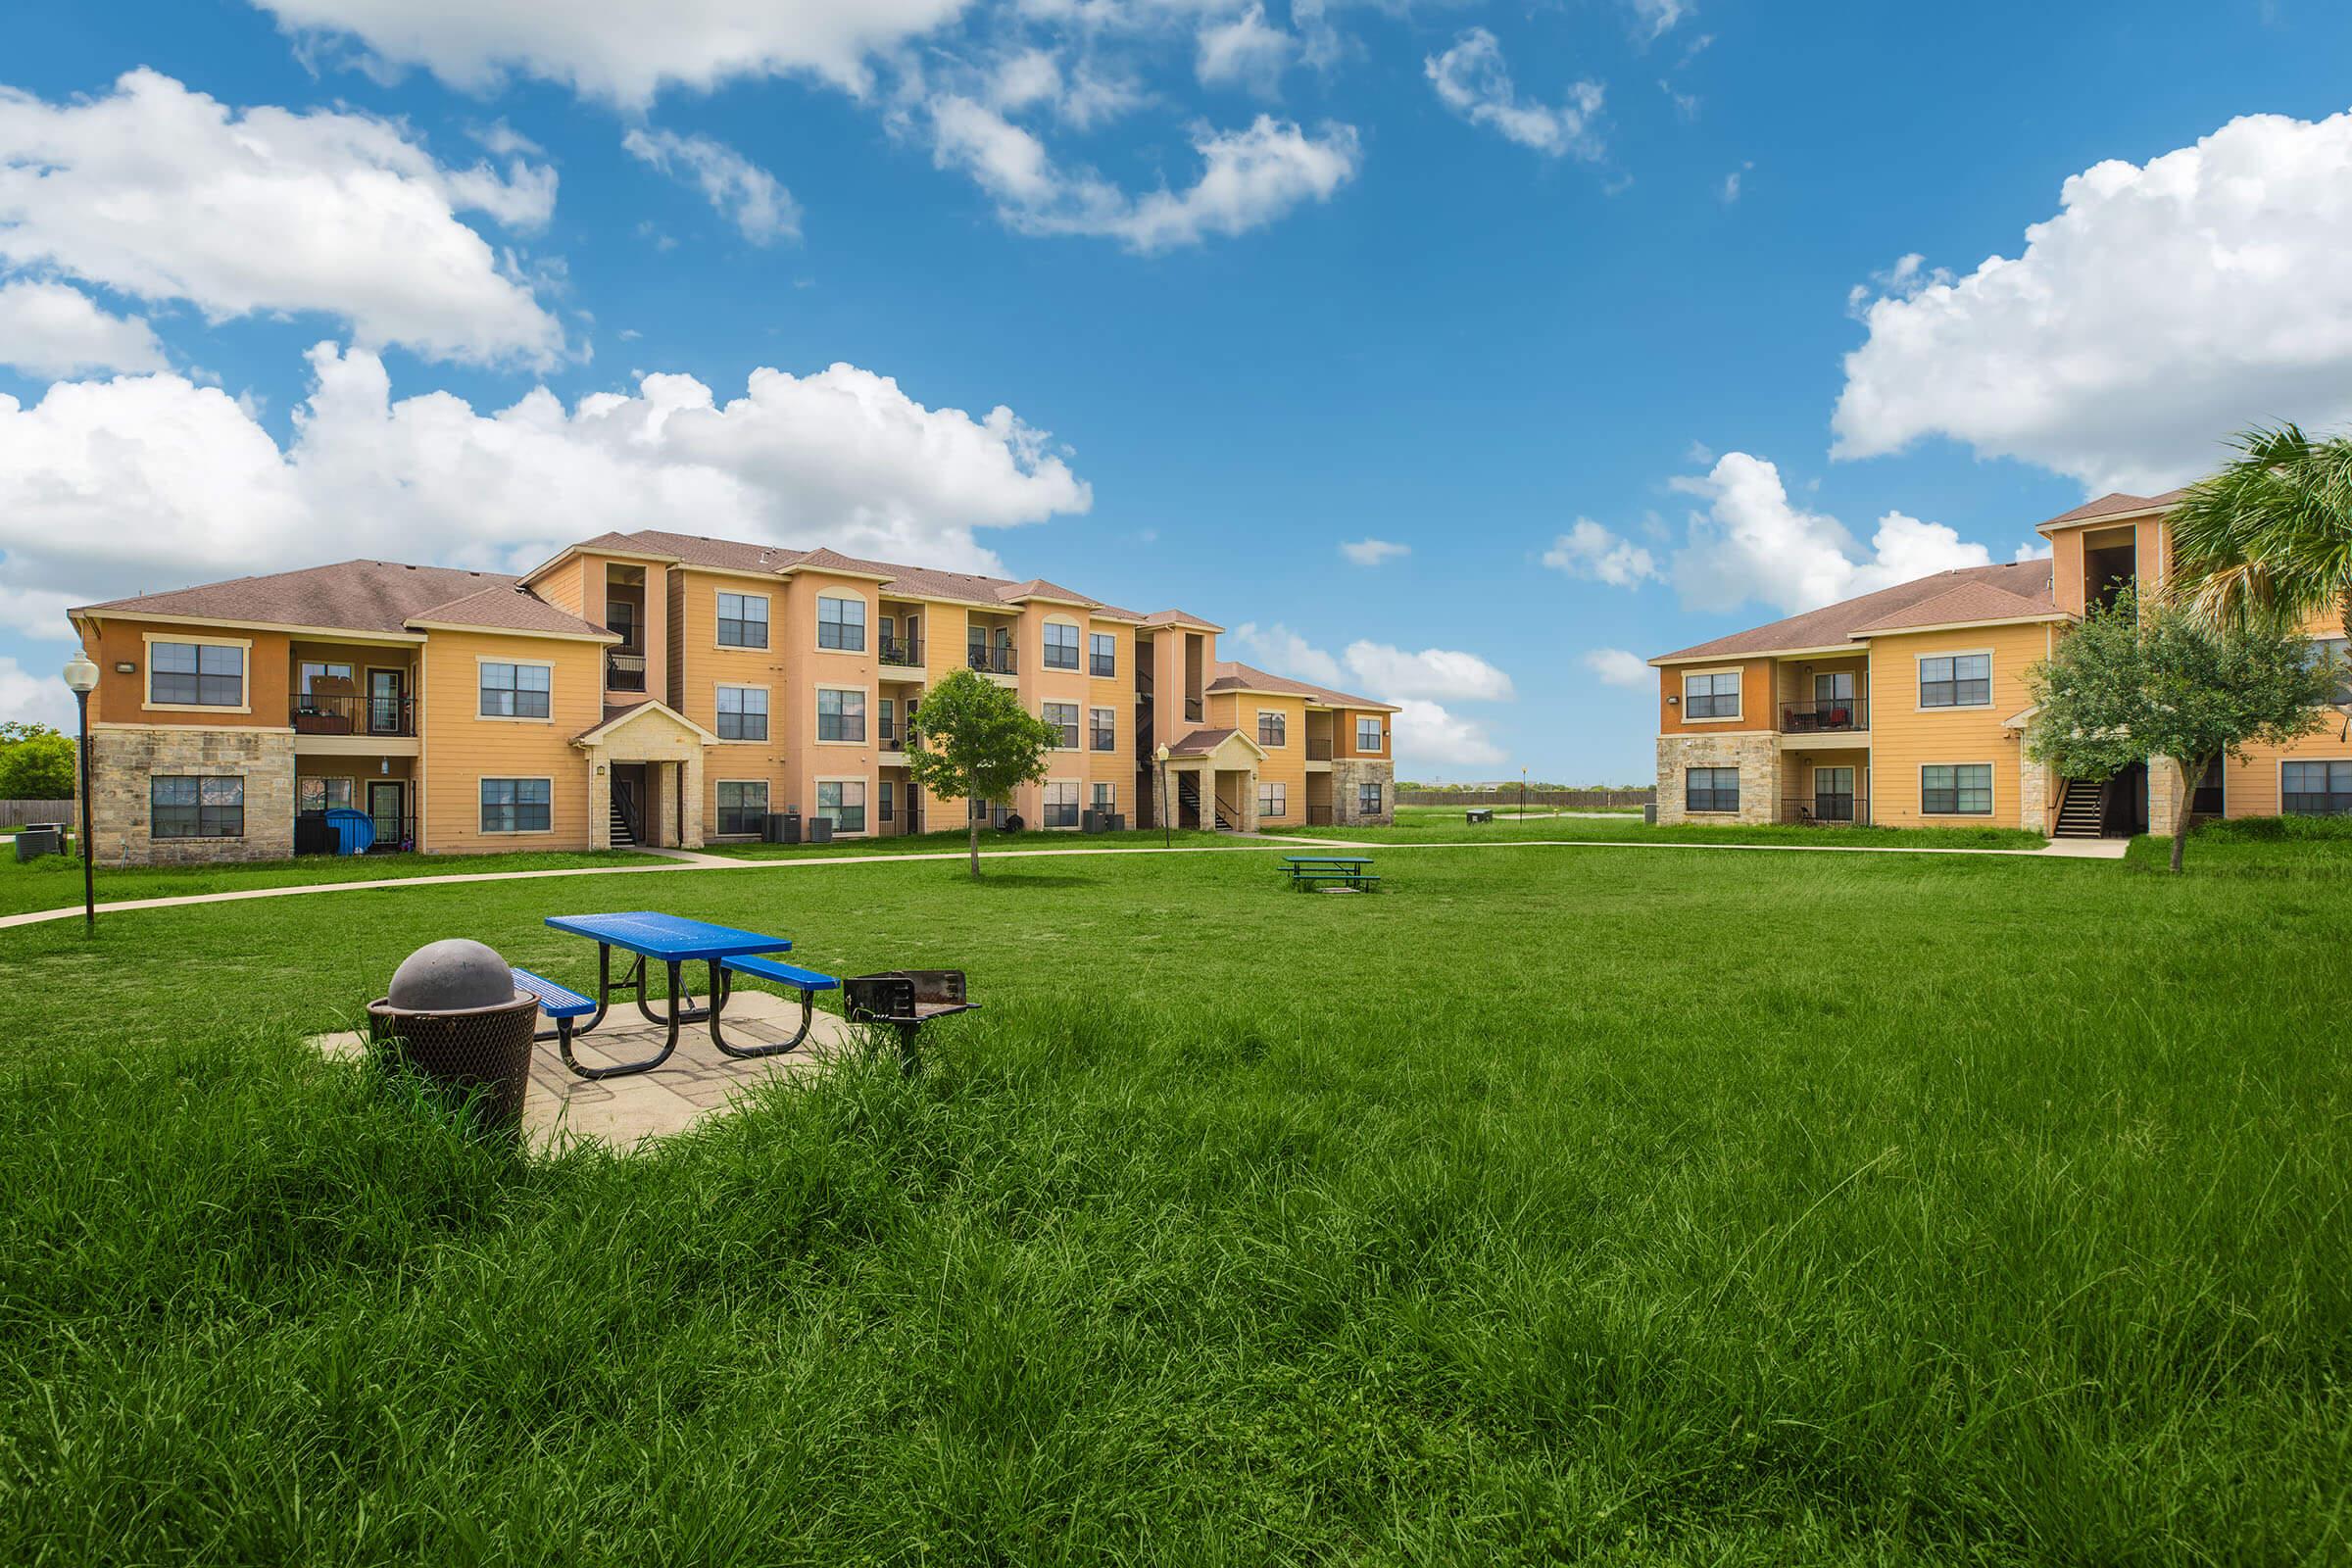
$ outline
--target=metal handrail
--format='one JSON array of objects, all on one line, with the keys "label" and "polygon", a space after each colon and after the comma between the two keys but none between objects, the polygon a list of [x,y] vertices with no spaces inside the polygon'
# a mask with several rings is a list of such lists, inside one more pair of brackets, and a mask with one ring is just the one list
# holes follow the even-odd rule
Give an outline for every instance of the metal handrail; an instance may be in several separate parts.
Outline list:
[{"label": "metal handrail", "polygon": [[1818,795],[1783,799],[1780,819],[1783,823],[1833,825],[1838,826],[1870,825],[1870,800],[1864,795]]},{"label": "metal handrail", "polygon": [[967,647],[967,662],[973,670],[986,673],[1017,674],[1016,651],[1009,647]]},{"label": "metal handrail", "polygon": [[1332,825],[1334,820],[1334,808],[1329,806],[1319,806],[1309,805],[1304,808],[1306,825]]},{"label": "metal handrail", "polygon": [[416,735],[414,698],[408,695],[392,698],[356,694],[295,694],[290,703],[290,724],[298,734],[412,737]]},{"label": "metal handrail", "polygon": [[1868,731],[1869,727],[1868,699],[1851,699],[1835,701],[1784,705],[1781,710],[1781,730],[1785,733],[1832,733]]},{"label": "metal handrail", "polygon": [[879,661],[880,664],[919,668],[922,664],[921,642],[919,638],[884,636],[879,641]]},{"label": "metal handrail", "polygon": [[1333,757],[1333,741],[1330,737],[1317,738],[1310,735],[1305,742],[1305,760],[1331,760]]},{"label": "metal handrail", "polygon": [[645,691],[647,662],[645,656],[610,650],[606,657],[606,685],[609,690],[634,692]]}]

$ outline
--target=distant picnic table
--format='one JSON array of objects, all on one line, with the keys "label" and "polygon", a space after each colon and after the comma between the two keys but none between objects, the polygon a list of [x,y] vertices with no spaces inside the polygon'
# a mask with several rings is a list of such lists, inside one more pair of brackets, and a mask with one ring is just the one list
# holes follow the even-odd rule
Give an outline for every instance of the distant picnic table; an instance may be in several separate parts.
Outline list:
[{"label": "distant picnic table", "polygon": [[1284,862],[1292,888],[1318,888],[1329,884],[1360,889],[1379,883],[1380,878],[1369,871],[1372,862],[1369,858],[1335,856],[1285,856]]}]

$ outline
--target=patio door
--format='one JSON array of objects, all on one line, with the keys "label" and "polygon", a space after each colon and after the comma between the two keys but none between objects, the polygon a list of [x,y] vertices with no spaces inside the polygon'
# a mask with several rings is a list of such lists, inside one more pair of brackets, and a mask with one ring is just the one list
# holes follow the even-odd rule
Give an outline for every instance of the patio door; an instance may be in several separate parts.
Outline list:
[{"label": "patio door", "polygon": [[368,731],[372,734],[398,734],[402,732],[402,700],[404,679],[403,672],[397,669],[371,668],[368,674]]},{"label": "patio door", "polygon": [[396,850],[401,847],[405,836],[405,784],[400,781],[371,781],[368,785],[368,808],[374,827],[374,842],[377,847]]},{"label": "patio door", "polygon": [[1814,814],[1819,821],[1851,822],[1855,819],[1855,769],[1849,766],[1818,767],[1814,769],[1815,798]]}]

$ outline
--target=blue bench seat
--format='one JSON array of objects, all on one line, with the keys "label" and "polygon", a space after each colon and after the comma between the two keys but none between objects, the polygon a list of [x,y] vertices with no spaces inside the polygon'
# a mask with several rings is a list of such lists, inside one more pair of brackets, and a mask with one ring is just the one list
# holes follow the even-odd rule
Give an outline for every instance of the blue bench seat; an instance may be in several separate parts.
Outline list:
[{"label": "blue bench seat", "polygon": [[541,1011],[551,1018],[567,1019],[583,1016],[594,1012],[598,1005],[593,1000],[535,974],[518,968],[510,968],[515,988],[538,999]]},{"label": "blue bench seat", "polygon": [[725,970],[798,989],[805,994],[839,989],[842,983],[840,979],[772,958],[749,956],[725,957],[722,964]]}]

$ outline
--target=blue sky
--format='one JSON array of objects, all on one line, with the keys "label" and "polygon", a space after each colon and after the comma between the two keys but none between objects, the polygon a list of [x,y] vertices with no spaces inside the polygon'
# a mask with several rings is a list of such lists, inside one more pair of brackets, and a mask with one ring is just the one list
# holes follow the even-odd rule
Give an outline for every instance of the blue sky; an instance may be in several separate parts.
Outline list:
[{"label": "blue sky", "polygon": [[1043,574],[1141,609],[1178,604],[1230,625],[1229,654],[1402,702],[1400,764],[1420,776],[1645,779],[1655,702],[1641,658],[1922,571],[2015,556],[2038,520],[2107,488],[2161,488],[2207,466],[2231,427],[2270,417],[2332,426],[2352,412],[2352,122],[2345,122],[2352,9],[2300,1],[1942,8],[1604,0],[1512,7],[1227,0],[585,0],[559,24],[525,0],[186,0],[179,5],[21,8],[0,28],[0,716],[62,715],[63,603],[358,554],[511,566],[604,526],[663,526]]}]

